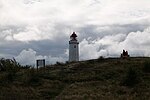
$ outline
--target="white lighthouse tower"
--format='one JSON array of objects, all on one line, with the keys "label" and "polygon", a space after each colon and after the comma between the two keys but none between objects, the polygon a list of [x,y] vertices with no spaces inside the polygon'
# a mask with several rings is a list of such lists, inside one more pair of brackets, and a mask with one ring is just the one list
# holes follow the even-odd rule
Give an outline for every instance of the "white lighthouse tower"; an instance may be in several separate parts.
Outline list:
[{"label": "white lighthouse tower", "polygon": [[69,47],[69,59],[70,63],[72,61],[79,61],[79,49],[78,45],[79,43],[77,39],[77,36],[75,32],[72,32],[74,33],[70,36]]}]

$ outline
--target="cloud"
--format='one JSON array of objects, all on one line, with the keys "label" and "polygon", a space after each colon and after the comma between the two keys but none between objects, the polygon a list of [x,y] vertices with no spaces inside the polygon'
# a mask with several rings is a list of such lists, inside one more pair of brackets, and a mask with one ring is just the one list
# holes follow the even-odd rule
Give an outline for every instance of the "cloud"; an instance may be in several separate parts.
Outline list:
[{"label": "cloud", "polygon": [[[66,50],[68,50],[68,43],[70,34],[76,30],[80,44],[80,59],[92,59],[96,58],[100,56],[119,56],[122,49],[127,49],[131,55],[136,56],[149,56],[149,32],[148,30],[150,26],[150,11],[149,0],[115,0],[62,0],[64,1],[58,0],[0,0],[0,48],[0,56],[10,58],[17,57],[19,62],[24,63],[28,62],[28,60],[24,58],[25,61],[19,60],[24,53],[32,52],[33,58],[34,59],[38,56],[44,57],[50,61],[54,62],[58,60],[62,61],[62,57],[66,61],[68,58]],[[27,49],[30,48],[30,50]],[[36,52],[36,54],[33,53]]]},{"label": "cloud", "polygon": [[99,57],[102,56],[106,57],[107,55],[107,50],[105,49],[101,49],[101,45],[95,42],[96,43],[88,43],[88,41],[87,40],[83,40],[80,45],[80,60],[94,59]]},{"label": "cloud", "polygon": [[124,45],[125,48],[129,48],[129,49],[134,56],[139,56],[137,55],[142,56],[146,56],[150,57],[150,50],[149,52],[150,46],[149,48],[150,40],[150,27],[146,28],[144,31],[140,32],[142,31],[132,32],[127,35],[129,36],[127,36],[125,41],[120,44]]},{"label": "cloud", "polygon": [[101,56],[106,57],[113,55],[113,57],[116,52],[118,56],[119,55],[122,48],[120,46],[120,49],[116,50],[112,51],[114,52],[109,52],[113,50],[112,48],[110,50],[110,47],[114,47],[114,46],[118,44],[122,41],[125,41],[123,40],[127,37],[123,34],[118,34],[116,35],[106,36],[100,39],[99,37],[97,40],[93,40],[89,42],[89,40],[85,40],[85,38],[82,42],[81,40],[80,47],[80,54],[81,52],[80,56],[82,56],[79,58],[84,59],[92,59],[97,58]]},{"label": "cloud", "polygon": [[36,52],[34,50],[30,49],[26,50],[23,50],[16,58],[16,60],[23,64],[28,64],[26,65],[30,64],[34,64],[36,59]]},{"label": "cloud", "polygon": [[132,32],[127,35],[123,34],[111,35],[109,37],[109,35],[97,40],[92,41],[88,42],[90,41],[84,39],[80,44],[80,53],[81,59],[90,59],[97,58],[101,56],[108,57],[119,57],[123,49],[128,50],[131,57],[132,56],[143,56],[150,57],[150,53],[149,49],[150,49],[149,43],[150,45],[150,27],[148,28],[147,28],[143,31]]},{"label": "cloud", "polygon": [[61,62],[65,62],[63,61],[67,60],[61,57],[52,57],[51,55],[41,56],[43,55],[38,55],[37,52],[31,49],[26,49],[28,50],[22,50],[19,55],[14,58],[23,65],[35,65],[36,60],[41,59],[45,59],[46,60],[46,64],[53,64],[57,62],[57,61]]}]

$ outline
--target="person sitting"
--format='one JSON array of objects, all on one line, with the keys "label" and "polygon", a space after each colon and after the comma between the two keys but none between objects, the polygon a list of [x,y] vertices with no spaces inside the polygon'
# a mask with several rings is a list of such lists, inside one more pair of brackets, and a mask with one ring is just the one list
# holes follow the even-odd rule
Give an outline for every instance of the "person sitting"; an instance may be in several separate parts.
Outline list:
[{"label": "person sitting", "polygon": [[128,52],[128,51],[123,50],[123,53],[121,53],[121,58],[125,58],[129,57]]}]

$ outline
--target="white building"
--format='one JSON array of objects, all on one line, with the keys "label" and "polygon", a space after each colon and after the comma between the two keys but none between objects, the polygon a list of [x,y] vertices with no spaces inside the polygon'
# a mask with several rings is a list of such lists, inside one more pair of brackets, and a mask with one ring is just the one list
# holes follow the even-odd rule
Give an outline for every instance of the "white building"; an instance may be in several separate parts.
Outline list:
[{"label": "white building", "polygon": [[77,39],[77,36],[74,31],[73,33],[70,37],[69,46],[69,59],[70,63],[72,61],[79,61],[79,49],[78,45],[79,43]]}]

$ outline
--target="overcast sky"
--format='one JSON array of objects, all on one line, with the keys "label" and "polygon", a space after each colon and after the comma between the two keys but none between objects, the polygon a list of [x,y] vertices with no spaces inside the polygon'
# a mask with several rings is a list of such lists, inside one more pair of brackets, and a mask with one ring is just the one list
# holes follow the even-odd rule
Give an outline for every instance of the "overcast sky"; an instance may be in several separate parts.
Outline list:
[{"label": "overcast sky", "polygon": [[150,57],[150,0],[0,0],[0,57],[10,58],[15,57],[17,61],[23,64],[35,64],[35,59],[46,59],[47,63],[55,63],[56,61],[63,62],[68,60],[68,45],[69,37],[74,30],[77,33],[79,42],[80,60],[92,59],[97,58],[100,56],[109,57],[119,57],[123,49],[128,50],[130,56],[146,56]]}]

